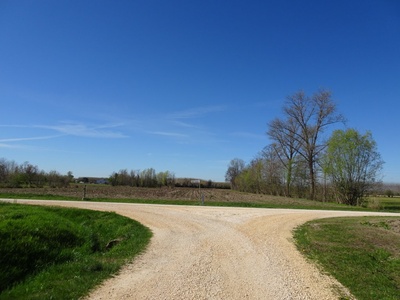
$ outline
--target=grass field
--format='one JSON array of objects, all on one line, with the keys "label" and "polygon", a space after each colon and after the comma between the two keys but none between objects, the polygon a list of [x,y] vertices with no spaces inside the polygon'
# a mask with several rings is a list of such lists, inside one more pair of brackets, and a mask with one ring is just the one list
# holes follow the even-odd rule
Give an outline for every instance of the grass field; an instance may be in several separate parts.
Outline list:
[{"label": "grass field", "polygon": [[376,200],[383,210],[394,211],[399,211],[400,213],[400,197],[395,197],[391,198],[387,197],[371,197],[370,200],[372,202]]},{"label": "grass field", "polygon": [[[144,249],[151,237],[151,232],[136,221],[111,213],[74,209],[28,206],[5,203],[0,203],[0,299],[77,299],[88,293],[91,288],[118,271],[120,267]],[[117,244],[112,247],[106,245]]]},{"label": "grass field", "polygon": [[360,217],[358,218],[334,218],[311,221],[300,227],[295,231],[295,237],[299,250],[311,259],[315,261],[327,272],[331,274],[347,287],[356,298],[360,300],[385,299],[390,300],[400,299],[400,218],[378,217]]}]

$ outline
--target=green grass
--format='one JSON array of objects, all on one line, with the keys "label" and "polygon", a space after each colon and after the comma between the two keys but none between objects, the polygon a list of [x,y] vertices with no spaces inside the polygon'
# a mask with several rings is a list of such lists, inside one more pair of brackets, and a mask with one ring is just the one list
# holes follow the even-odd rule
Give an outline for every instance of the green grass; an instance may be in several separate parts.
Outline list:
[{"label": "green grass", "polygon": [[19,199],[48,200],[65,200],[74,201],[81,200],[80,198],[71,196],[65,196],[49,194],[45,194],[17,193],[0,193],[0,198],[15,199]]},{"label": "green grass", "polygon": [[317,261],[319,265],[350,290],[353,295],[359,300],[380,299],[400,299],[400,218],[384,217],[359,217],[357,218],[333,218],[317,220],[306,223],[295,230],[295,239],[300,251],[313,260]]},{"label": "green grass", "polygon": [[[113,213],[74,209],[31,206],[4,203],[0,203],[0,299],[77,299],[87,294],[89,290],[111,275],[117,272],[122,265],[129,261],[146,247],[151,236],[150,230],[133,220]],[[106,249],[107,243],[118,238],[120,242],[113,247]]]},{"label": "green grass", "polygon": [[389,211],[395,211],[400,212],[400,198],[398,197],[388,198],[390,197],[371,197],[370,200],[372,202],[378,202],[378,203],[381,208],[381,209]]}]

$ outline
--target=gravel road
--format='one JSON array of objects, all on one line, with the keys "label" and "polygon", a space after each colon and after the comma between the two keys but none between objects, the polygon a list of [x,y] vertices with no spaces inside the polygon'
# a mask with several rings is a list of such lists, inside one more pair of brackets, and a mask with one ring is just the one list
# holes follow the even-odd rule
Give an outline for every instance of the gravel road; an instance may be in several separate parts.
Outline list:
[{"label": "gravel road", "polygon": [[89,295],[88,299],[249,299],[339,299],[339,291],[343,294],[349,293],[336,280],[322,273],[299,253],[292,241],[292,230],[297,226],[307,221],[318,218],[343,216],[382,215],[400,215],[359,212],[322,211],[304,210],[234,208],[222,207],[205,207],[85,202],[18,200],[17,203],[30,203],[74,207],[114,212],[137,220],[151,229],[154,235],[146,251],[132,262],[124,267],[118,275],[106,281]]}]

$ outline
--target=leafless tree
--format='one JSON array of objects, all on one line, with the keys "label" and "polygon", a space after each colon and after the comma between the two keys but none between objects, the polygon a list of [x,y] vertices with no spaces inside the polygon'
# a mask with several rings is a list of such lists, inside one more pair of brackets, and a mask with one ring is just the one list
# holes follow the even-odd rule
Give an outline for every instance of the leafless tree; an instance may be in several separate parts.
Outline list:
[{"label": "leafless tree", "polygon": [[274,146],[276,145],[271,145],[264,148],[260,154],[263,159],[264,170],[265,174],[264,176],[267,192],[272,195],[282,195],[283,187],[283,183],[285,179],[284,172],[285,174],[284,167],[278,154]]},{"label": "leafless tree", "polygon": [[309,197],[315,200],[316,182],[316,164],[319,156],[326,146],[326,143],[322,141],[322,134],[327,127],[336,123],[346,121],[342,115],[337,113],[336,106],[332,99],[331,92],[326,90],[321,90],[310,97],[306,96],[303,91],[298,92],[293,95],[288,97],[284,107],[284,111],[287,121],[282,123],[285,125],[283,131],[285,136],[289,135],[298,146],[298,153],[306,161],[308,168],[310,185],[309,186]]}]

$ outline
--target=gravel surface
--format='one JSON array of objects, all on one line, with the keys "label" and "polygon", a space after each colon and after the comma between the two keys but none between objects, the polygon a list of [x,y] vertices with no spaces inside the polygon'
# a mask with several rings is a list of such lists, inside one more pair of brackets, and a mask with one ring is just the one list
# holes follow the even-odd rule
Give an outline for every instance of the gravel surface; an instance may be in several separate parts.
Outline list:
[{"label": "gravel surface", "polygon": [[339,299],[341,295],[352,296],[336,280],[320,272],[318,268],[304,258],[295,247],[292,240],[292,230],[297,226],[312,219],[339,216],[385,215],[399,215],[376,213],[274,209],[262,209],[219,207],[206,207],[130,204],[82,202],[23,200],[18,200],[17,203],[29,203],[75,207],[106,211],[114,211],[120,214],[137,220],[150,228],[154,235],[146,251],[122,269],[118,275],[106,281],[89,295],[87,299],[319,299]]}]

